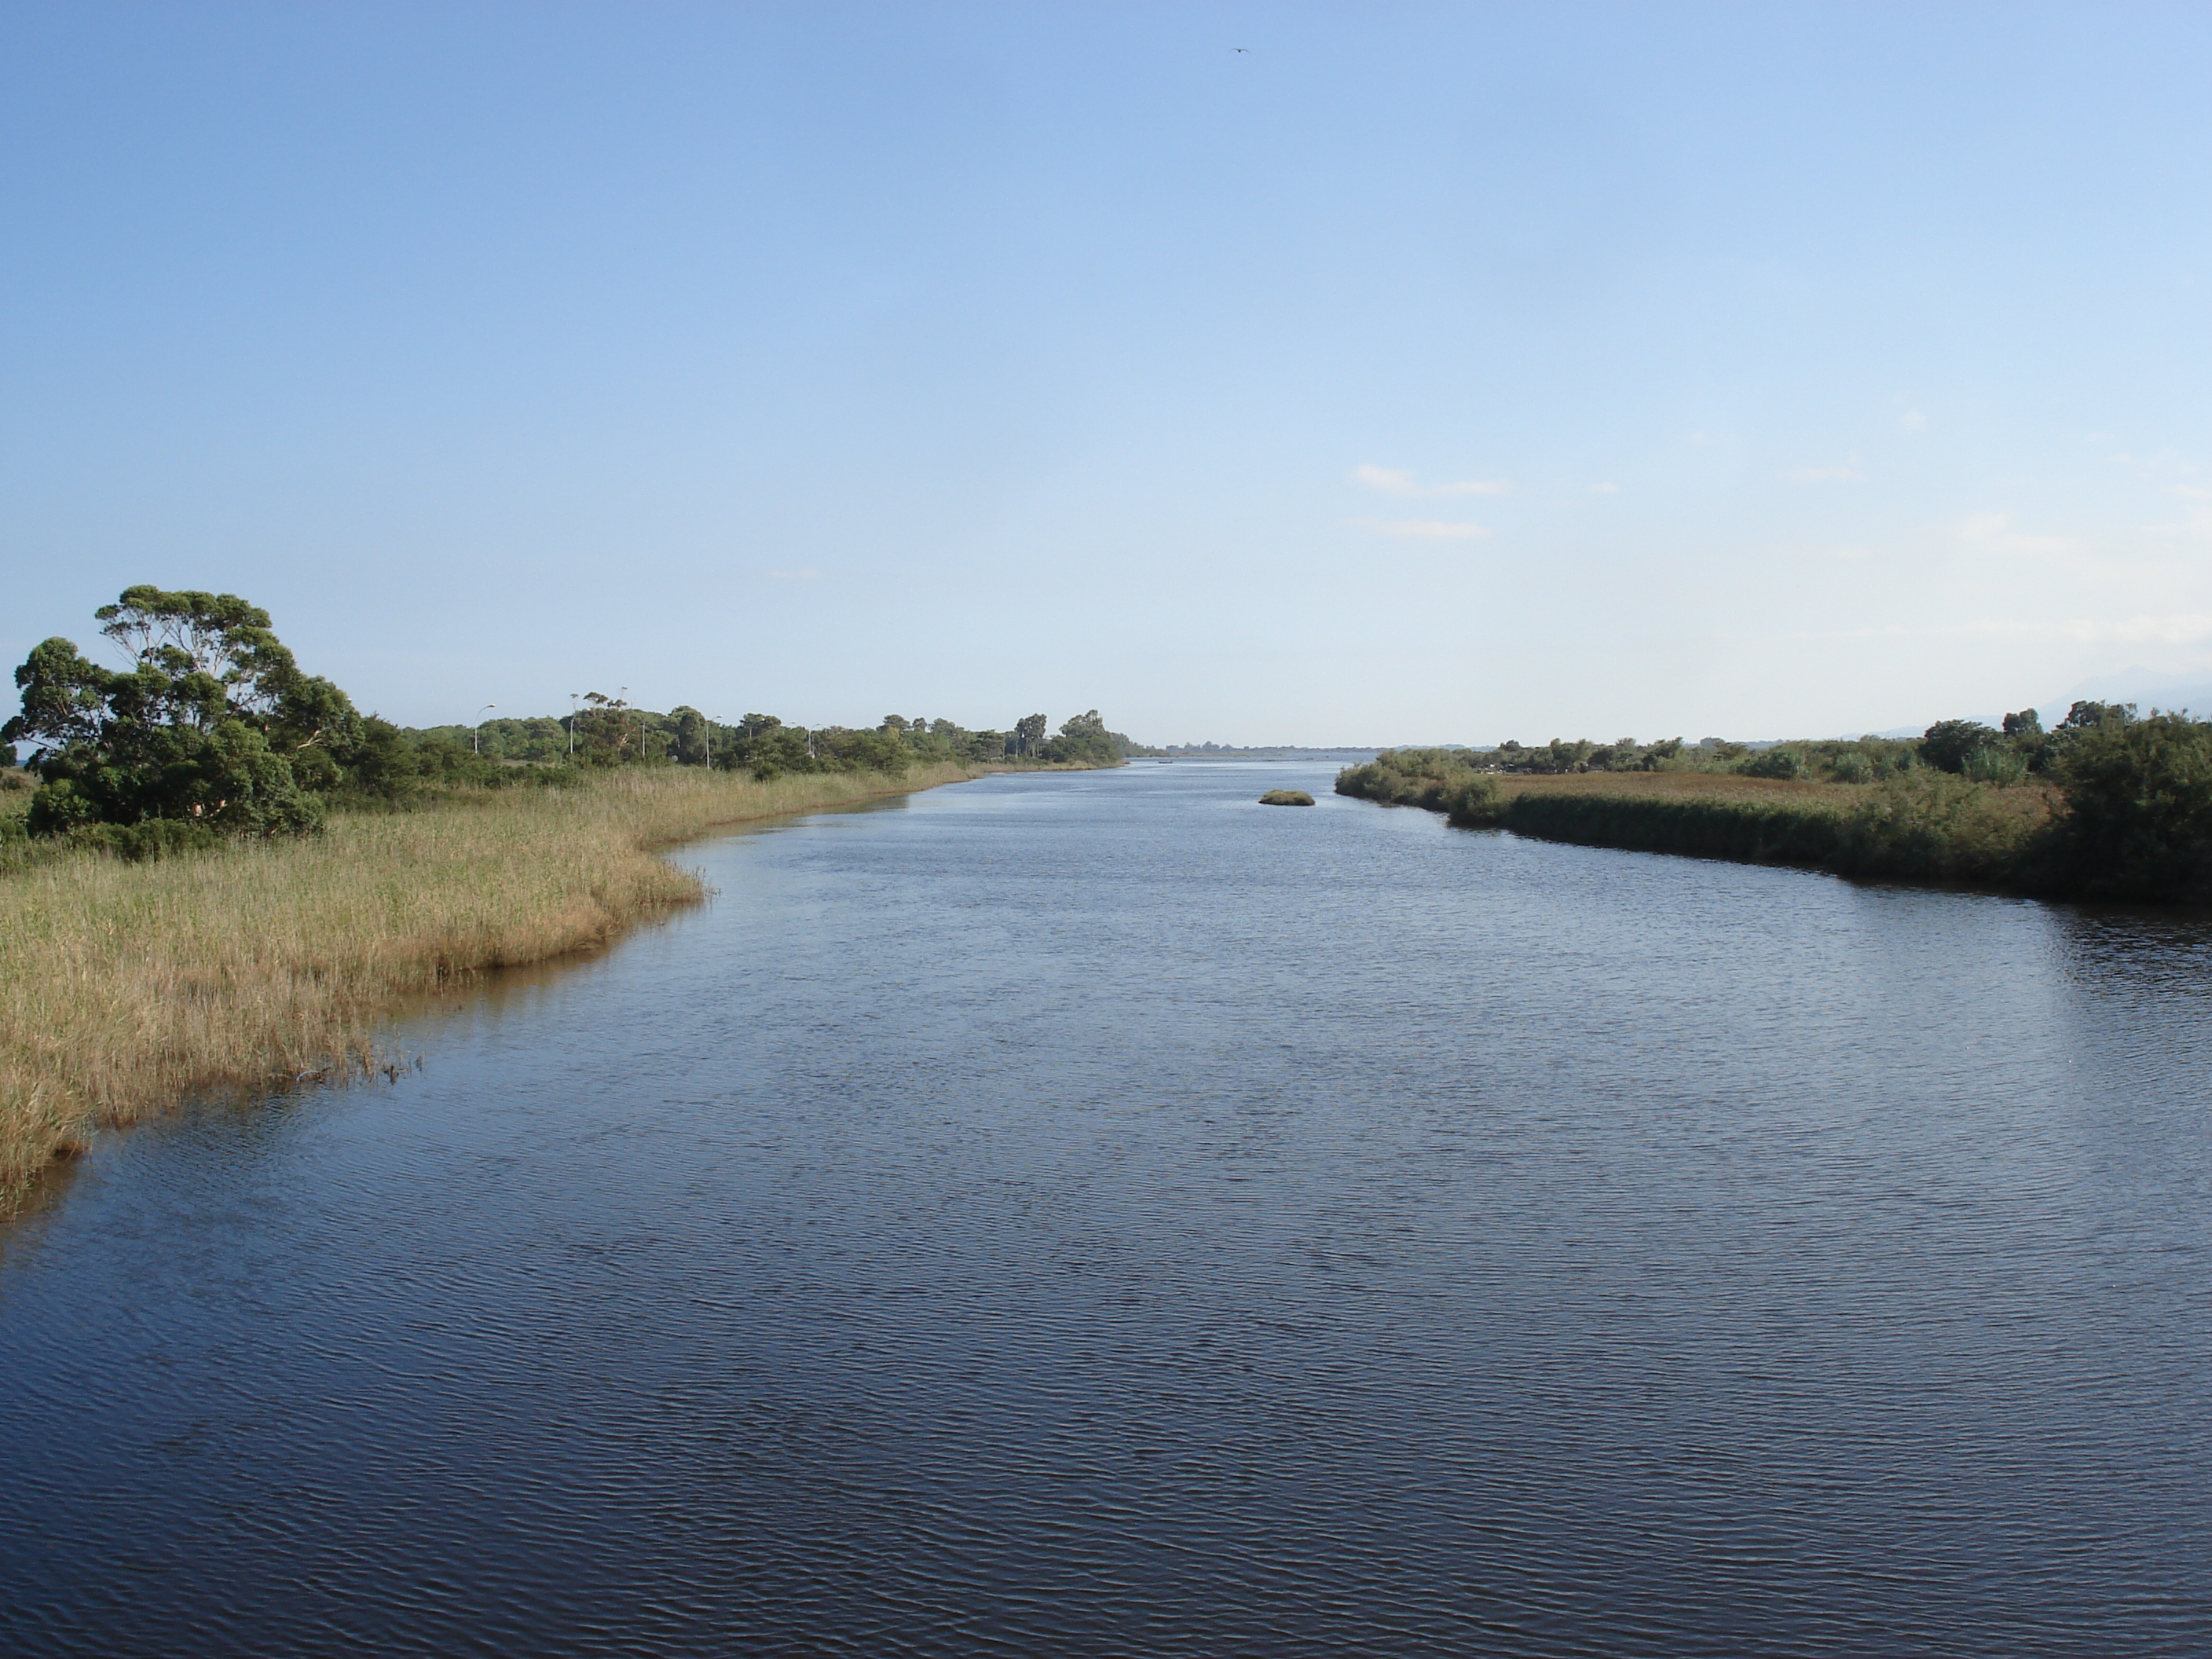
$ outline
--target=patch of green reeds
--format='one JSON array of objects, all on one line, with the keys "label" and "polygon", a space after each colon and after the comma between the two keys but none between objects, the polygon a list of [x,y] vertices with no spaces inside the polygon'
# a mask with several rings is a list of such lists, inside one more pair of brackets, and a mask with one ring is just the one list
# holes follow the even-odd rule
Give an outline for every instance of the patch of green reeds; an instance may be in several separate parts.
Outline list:
[{"label": "patch of green reeds", "polygon": [[1857,801],[1841,801],[1827,796],[1664,795],[1626,790],[1576,793],[1528,789],[1498,805],[1486,821],[1518,833],[1551,840],[1740,861],[1809,866],[1855,876],[2021,884],[2050,811],[2040,793],[2002,795],[1964,779],[1926,770],[1867,787]]},{"label": "patch of green reeds", "polygon": [[1943,880],[2031,887],[2045,886],[2045,858],[2054,805],[2051,791],[2039,788],[2002,788],[1923,768],[1862,786],[1686,772],[1594,773],[1566,776],[1504,776],[1476,771],[1454,750],[1401,750],[1340,774],[1338,792],[1390,805],[1418,805],[1441,812],[1460,828],[1501,828],[1540,839],[1749,862],[1804,866],[1857,876]]},{"label": "patch of green reeds", "polygon": [[1495,777],[1474,772],[1455,751],[1442,750],[1407,750],[1384,752],[1373,762],[1342,769],[1335,783],[1336,793],[1390,805],[1413,805],[1444,813],[1449,821],[1462,827],[1488,827],[1495,823],[1494,811],[1502,793]]}]

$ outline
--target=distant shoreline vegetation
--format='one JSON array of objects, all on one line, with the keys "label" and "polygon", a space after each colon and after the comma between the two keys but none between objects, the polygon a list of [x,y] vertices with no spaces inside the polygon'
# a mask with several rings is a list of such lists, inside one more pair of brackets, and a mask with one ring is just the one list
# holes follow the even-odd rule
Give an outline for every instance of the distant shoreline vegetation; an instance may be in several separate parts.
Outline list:
[{"label": "distant shoreline vegetation", "polygon": [[1121,733],[1109,732],[1096,708],[1070,718],[1050,737],[1047,715],[1035,714],[1014,721],[1005,730],[968,730],[946,719],[886,715],[876,727],[804,727],[757,712],[733,722],[715,720],[684,704],[665,713],[632,708],[622,700],[592,692],[574,715],[493,720],[477,726],[441,726],[403,734],[416,746],[443,749],[448,766],[458,765],[462,751],[494,763],[606,765],[666,763],[749,772],[763,781],[788,773],[892,770],[915,764],[996,765],[1023,763],[1069,766],[1108,766],[1150,751]]},{"label": "distant shoreline vegetation", "polygon": [[25,772],[0,778],[0,869],[40,849],[79,848],[143,860],[215,847],[225,842],[316,833],[331,810],[376,810],[424,803],[455,789],[564,786],[611,769],[672,767],[743,773],[763,783],[789,775],[874,774],[897,780],[915,768],[1097,767],[1116,765],[1141,747],[1108,728],[1096,709],[1070,718],[1052,735],[1045,714],[1025,715],[1004,730],[969,730],[946,720],[887,715],[873,728],[803,727],[758,712],[721,723],[688,706],[660,714],[592,691],[568,714],[412,730],[360,712],[331,681],[304,673],[272,630],[267,613],[235,596],[139,586],[94,613],[101,634],[130,659],[119,671],[91,662],[66,638],[45,640],[15,672],[21,711],[0,727],[0,763],[13,763],[16,744],[30,745]]},{"label": "distant shoreline vegetation", "polygon": [[1850,876],[1967,882],[2047,896],[2212,902],[2212,724],[2172,712],[2138,715],[2134,705],[2081,702],[2050,732],[2030,710],[2006,717],[2001,729],[1960,720],[1936,722],[1918,738],[1787,742],[1755,750],[1729,744],[1553,742],[1540,748],[1391,750],[1339,774],[1337,793],[1386,805],[1415,805],[1443,813],[1453,824],[1584,844],[1820,868]]}]

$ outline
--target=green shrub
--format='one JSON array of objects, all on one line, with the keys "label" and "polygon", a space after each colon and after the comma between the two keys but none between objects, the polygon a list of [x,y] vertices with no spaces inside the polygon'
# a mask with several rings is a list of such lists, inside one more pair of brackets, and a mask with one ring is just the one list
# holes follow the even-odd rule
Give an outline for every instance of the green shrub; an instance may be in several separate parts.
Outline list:
[{"label": "green shrub", "polygon": [[1802,777],[1806,769],[1802,755],[1794,749],[1777,746],[1755,754],[1738,764],[1735,769],[1739,775],[1762,779],[1787,780]]},{"label": "green shrub", "polygon": [[2029,756],[2010,746],[1984,746],[1968,754],[1961,775],[1972,781],[2002,787],[2013,787],[2026,782],[2030,769]]},{"label": "green shrub", "polygon": [[1849,784],[1864,784],[1873,781],[1876,772],[1875,762],[1869,756],[1856,748],[1836,752],[1830,763],[1831,775],[1835,781]]},{"label": "green shrub", "polygon": [[1498,785],[1489,777],[1471,774],[1464,777],[1444,781],[1437,792],[1436,808],[1445,814],[1447,821],[1457,828],[1491,828],[1499,823],[1502,811]]},{"label": "green shrub", "polygon": [[1987,787],[1928,767],[1891,777],[1843,816],[1843,839],[1828,866],[1849,874],[2023,884],[2036,851],[2038,831],[2033,819],[2002,805]]},{"label": "green shrub", "polygon": [[207,823],[175,819],[149,819],[131,825],[101,824],[78,830],[70,839],[76,843],[107,852],[129,862],[150,862],[191,853],[211,851],[223,845],[226,838]]},{"label": "green shrub", "polygon": [[2053,854],[2057,872],[2066,885],[2093,897],[2157,898],[2212,896],[2212,725],[2178,714],[2156,713],[2139,720],[2109,719],[2074,732],[2059,767],[2068,808],[2058,826]]},{"label": "green shrub", "polygon": [[1451,823],[1462,827],[1480,827],[1496,822],[1498,789],[1493,779],[1476,771],[1463,751],[1437,750],[1384,750],[1373,762],[1341,770],[1335,783],[1336,793],[1389,805],[1417,805],[1444,813]]},{"label": "green shrub", "polygon": [[1992,728],[1975,721],[1953,720],[1936,722],[1927,729],[1918,746],[1921,758],[1929,765],[1952,774],[1963,774],[1969,757],[1978,750],[2002,742],[2000,733]]}]

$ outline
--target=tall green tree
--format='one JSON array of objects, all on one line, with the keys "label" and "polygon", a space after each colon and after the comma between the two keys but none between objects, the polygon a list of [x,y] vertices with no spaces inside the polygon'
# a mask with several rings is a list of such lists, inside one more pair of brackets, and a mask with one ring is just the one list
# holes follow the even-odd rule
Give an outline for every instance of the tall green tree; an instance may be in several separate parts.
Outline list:
[{"label": "tall green tree", "polygon": [[313,828],[320,816],[312,792],[339,776],[343,754],[362,739],[362,722],[347,696],[328,680],[303,673],[272,630],[268,613],[235,596],[135,586],[95,613],[102,635],[125,652],[131,666],[112,671],[86,659],[70,641],[57,637],[39,644],[15,673],[22,710],[0,728],[0,741],[33,745],[27,764],[42,778],[27,823],[33,834],[58,833],[84,823],[134,824],[154,819],[185,819],[227,833],[293,834]]},{"label": "tall green tree", "polygon": [[1927,729],[1919,743],[1919,755],[1927,764],[1953,774],[1963,774],[1972,756],[2000,742],[2000,733],[1985,725],[1971,720],[1952,720],[1936,722]]},{"label": "tall green tree", "polygon": [[666,719],[670,729],[668,754],[678,763],[684,765],[705,765],[712,759],[708,718],[697,709],[688,705],[680,705],[671,710]]},{"label": "tall green tree", "polygon": [[1109,732],[1099,712],[1095,708],[1064,721],[1058,735],[1041,748],[1043,757],[1057,763],[1112,765],[1121,758],[1121,748],[1114,735]]},{"label": "tall green tree", "polygon": [[584,709],[574,718],[578,761],[589,764],[616,765],[641,758],[644,750],[645,724],[641,714],[620,696],[611,697],[594,690],[583,694]]}]

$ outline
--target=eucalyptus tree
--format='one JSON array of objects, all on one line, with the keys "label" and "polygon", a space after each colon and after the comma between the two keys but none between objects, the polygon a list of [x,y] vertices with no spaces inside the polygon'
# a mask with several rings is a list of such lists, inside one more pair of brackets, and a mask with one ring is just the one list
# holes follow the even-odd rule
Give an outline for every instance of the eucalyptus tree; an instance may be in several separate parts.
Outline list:
[{"label": "eucalyptus tree", "polygon": [[225,833],[291,834],[313,828],[320,815],[312,792],[337,780],[343,754],[361,741],[363,723],[348,696],[329,680],[305,674],[273,631],[267,612],[235,596],[140,585],[95,611],[100,634],[123,651],[131,665],[112,670],[86,658],[69,639],[52,637],[35,647],[14,676],[21,695],[21,711],[0,727],[0,741],[33,745],[26,763],[42,779],[27,822],[33,834],[58,833],[88,823],[131,824],[154,819],[185,819]]}]

